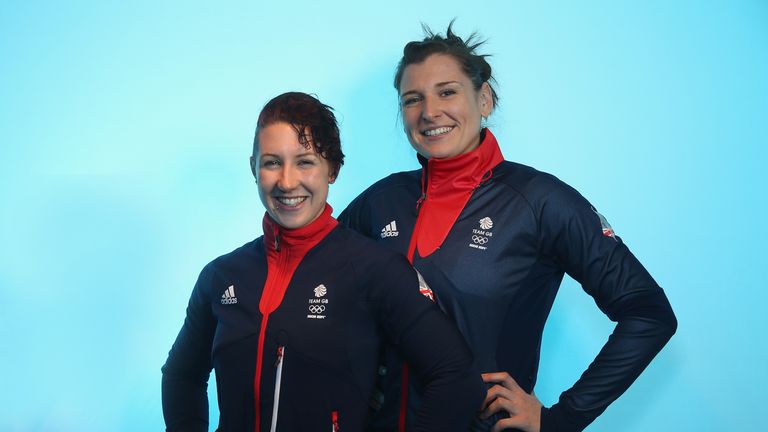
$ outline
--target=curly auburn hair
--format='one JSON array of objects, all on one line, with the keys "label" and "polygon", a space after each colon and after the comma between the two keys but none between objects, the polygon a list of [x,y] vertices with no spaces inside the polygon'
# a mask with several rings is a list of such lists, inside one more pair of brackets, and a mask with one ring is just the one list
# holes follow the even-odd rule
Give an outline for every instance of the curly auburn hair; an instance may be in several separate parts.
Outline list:
[{"label": "curly auburn hair", "polygon": [[344,161],[344,155],[341,149],[340,135],[336,117],[332,112],[333,108],[320,102],[316,97],[302,92],[286,92],[270,100],[263,108],[258,118],[254,140],[253,155],[257,154],[259,135],[260,130],[274,123],[283,122],[290,124],[296,131],[300,143],[307,149],[313,148],[318,154],[329,162],[331,166],[331,177],[336,178]]}]

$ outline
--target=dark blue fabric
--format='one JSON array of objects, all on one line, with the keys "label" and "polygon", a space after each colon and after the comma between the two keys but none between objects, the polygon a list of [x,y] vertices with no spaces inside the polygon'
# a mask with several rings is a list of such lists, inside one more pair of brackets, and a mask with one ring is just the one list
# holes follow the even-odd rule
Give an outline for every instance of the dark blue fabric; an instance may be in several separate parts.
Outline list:
[{"label": "dark blue fabric", "polygon": [[[464,430],[484,396],[483,383],[471,368],[471,353],[460,334],[440,309],[420,294],[416,274],[404,258],[345,228],[337,227],[307,254],[296,270],[279,308],[270,315],[266,330],[261,389],[261,431],[268,431],[271,420],[276,372],[277,346],[285,346],[277,430],[282,431],[315,431],[331,429],[331,412],[337,411],[341,430],[362,430],[370,412],[369,403],[373,390],[383,343],[387,341],[412,362],[416,373],[427,384],[428,413],[421,416],[413,431]],[[253,431],[254,401],[253,387],[258,339],[262,318],[258,305],[268,270],[263,242],[260,238],[211,262],[202,272],[190,298],[186,319],[163,368],[163,408],[168,431],[207,430],[208,417],[206,385],[211,368],[216,369],[221,431]],[[322,319],[308,318],[311,301],[319,299],[314,290],[321,284],[327,288]],[[231,285],[238,302],[222,303],[222,297]]]},{"label": "dark blue fabric", "polygon": [[[556,405],[543,411],[542,430],[581,431],[629,386],[676,330],[676,320],[663,291],[618,237],[604,235],[600,217],[591,204],[575,190],[553,176],[523,165],[506,161],[493,168],[491,178],[476,189],[441,247],[428,257],[415,256],[413,263],[435,293],[439,304],[456,322],[475,354],[475,367],[482,372],[507,371],[527,393],[533,390],[536,380],[543,329],[564,274],[568,274],[579,282],[601,310],[618,325],[598,357],[574,386],[565,392]],[[340,223],[356,230],[395,251],[405,254],[418,214],[416,203],[422,195],[421,170],[394,174],[376,183],[355,199],[339,217]],[[384,402],[369,430],[392,431],[396,418],[400,382],[398,361],[390,358],[386,374],[379,384],[384,394]],[[381,236],[382,228],[396,221],[399,236]],[[419,404],[416,396],[410,398],[413,404]]]}]

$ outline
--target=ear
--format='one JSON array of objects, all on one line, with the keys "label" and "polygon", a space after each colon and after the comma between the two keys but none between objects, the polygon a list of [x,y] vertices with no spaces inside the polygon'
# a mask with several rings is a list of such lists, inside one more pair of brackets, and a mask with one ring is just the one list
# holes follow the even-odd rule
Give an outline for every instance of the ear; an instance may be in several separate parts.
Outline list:
[{"label": "ear", "polygon": [[256,162],[254,156],[250,156],[249,160],[251,171],[254,177],[257,177]]},{"label": "ear", "polygon": [[480,90],[480,104],[481,114],[484,118],[490,116],[491,112],[493,111],[494,105],[492,93],[492,90],[488,82],[484,82],[481,86]]}]

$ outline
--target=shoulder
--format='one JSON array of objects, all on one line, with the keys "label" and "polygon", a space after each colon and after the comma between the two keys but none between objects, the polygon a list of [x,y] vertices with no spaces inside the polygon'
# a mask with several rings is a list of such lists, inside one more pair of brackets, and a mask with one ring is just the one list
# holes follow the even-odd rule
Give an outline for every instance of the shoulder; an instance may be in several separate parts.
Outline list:
[{"label": "shoulder", "polygon": [[213,273],[220,272],[230,272],[245,269],[252,266],[254,261],[260,256],[264,256],[263,249],[263,235],[251,241],[250,241],[228,253],[222,255],[214,259],[203,268],[203,273],[209,272]]},{"label": "shoulder", "polygon": [[353,229],[339,224],[329,235],[323,251],[318,255],[327,265],[332,262],[343,263],[339,268],[349,267],[361,283],[368,288],[380,285],[402,277],[408,277],[413,271],[411,265],[403,255],[379,244]]},{"label": "shoulder", "polygon": [[389,207],[402,205],[406,202],[415,202],[421,192],[421,170],[394,173],[376,182],[361,193],[342,211],[338,218],[340,223],[364,233],[371,232],[371,219],[381,210],[381,206]]},{"label": "shoulder", "polygon": [[327,266],[329,260],[341,260],[344,265],[338,267],[349,269],[349,276],[353,278],[366,298],[379,304],[391,302],[412,304],[414,308],[418,307],[418,302],[424,298],[419,292],[419,283],[416,271],[408,261],[404,255],[383,246],[352,229],[339,225],[332,232],[325,253],[330,253],[324,260]]},{"label": "shoulder", "polygon": [[532,167],[511,161],[504,161],[493,169],[493,180],[502,187],[508,188],[511,192],[519,195],[528,202],[531,207],[538,213],[548,207],[568,207],[576,205],[580,206],[586,201],[578,191],[552,174],[538,170]]},{"label": "shoulder", "polygon": [[385,263],[398,262],[409,266],[405,257],[398,253],[379,244],[373,240],[361,234],[355,230],[339,224],[332,233],[333,237],[328,239],[333,243],[331,246],[335,253],[344,252],[340,255],[351,262],[357,267],[368,267],[372,266],[377,267],[384,267]]}]

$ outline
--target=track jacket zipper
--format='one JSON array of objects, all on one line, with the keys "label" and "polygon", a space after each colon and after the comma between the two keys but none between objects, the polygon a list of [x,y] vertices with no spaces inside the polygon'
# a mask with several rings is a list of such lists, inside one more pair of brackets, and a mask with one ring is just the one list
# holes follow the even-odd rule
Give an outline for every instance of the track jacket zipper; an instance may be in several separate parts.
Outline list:
[{"label": "track jacket zipper", "polygon": [[280,398],[281,380],[282,376],[285,352],[285,346],[279,346],[277,350],[277,359],[275,364],[276,368],[276,377],[273,402],[273,408],[270,432],[276,432]]},{"label": "track jacket zipper", "polygon": [[[282,304],[286,291],[295,271],[308,251],[316,245],[337,225],[337,221],[331,217],[332,208],[326,204],[324,211],[319,217],[308,225],[300,228],[289,230],[282,228],[265,213],[263,221],[264,244],[267,255],[267,274],[265,283],[259,303],[259,310],[262,315],[261,326],[259,332],[253,388],[254,394],[254,432],[261,432],[261,396],[260,392],[263,367],[263,357],[267,326],[269,322],[270,315]],[[282,363],[284,355],[284,346],[278,353],[278,358],[276,382],[276,397],[274,401],[271,429],[273,432],[276,426],[279,385],[282,372]]]}]

